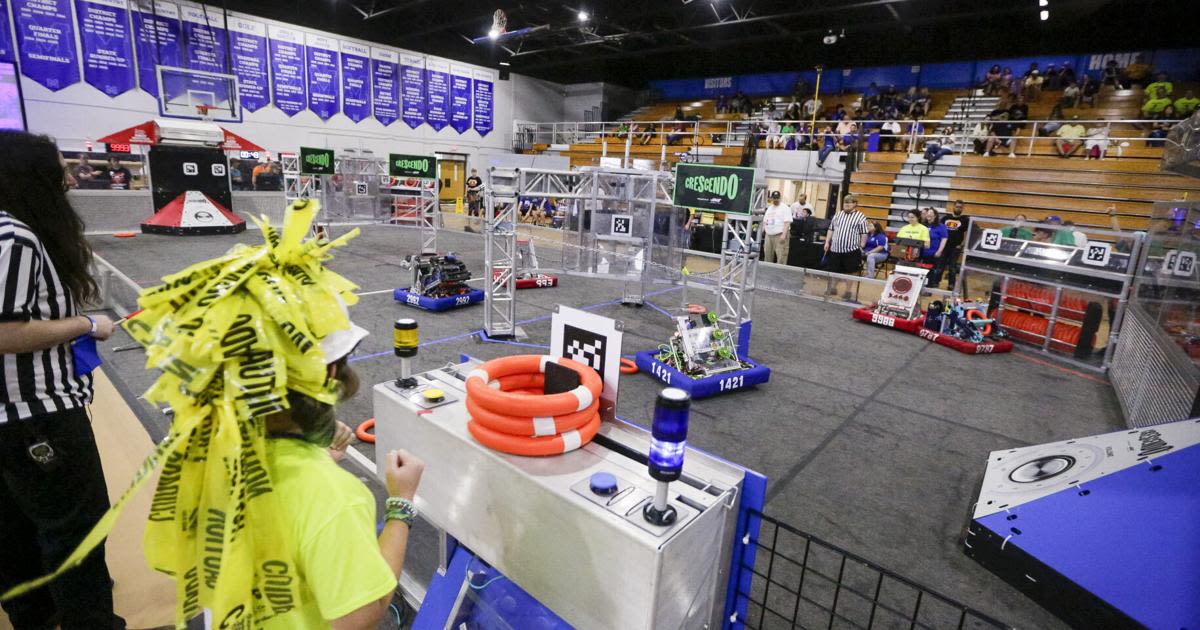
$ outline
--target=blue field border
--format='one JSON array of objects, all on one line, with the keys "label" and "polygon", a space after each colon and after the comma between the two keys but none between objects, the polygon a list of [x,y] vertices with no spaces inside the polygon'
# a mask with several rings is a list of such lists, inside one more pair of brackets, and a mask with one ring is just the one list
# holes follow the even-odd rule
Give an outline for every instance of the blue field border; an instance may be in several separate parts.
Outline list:
[{"label": "blue field border", "polygon": [[720,374],[699,379],[695,379],[656,359],[657,351],[642,351],[635,354],[635,362],[639,369],[667,385],[687,391],[693,400],[744,389],[768,382],[770,377],[770,369],[747,358],[741,360],[751,365],[750,368]]},{"label": "blue field border", "polygon": [[480,289],[473,288],[461,295],[438,298],[433,298],[412,293],[406,288],[396,288],[393,293],[394,299],[400,303],[412,307],[433,312],[442,312],[464,307],[483,302],[485,298],[485,292]]}]

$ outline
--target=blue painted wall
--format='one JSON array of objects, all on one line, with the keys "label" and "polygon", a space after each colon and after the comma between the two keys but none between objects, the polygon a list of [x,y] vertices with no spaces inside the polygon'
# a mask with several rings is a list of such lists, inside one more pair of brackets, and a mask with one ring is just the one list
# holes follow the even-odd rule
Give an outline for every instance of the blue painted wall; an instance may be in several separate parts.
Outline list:
[{"label": "blue painted wall", "polygon": [[[893,84],[902,89],[915,85],[936,89],[965,88],[980,81],[992,64],[1011,68],[1019,76],[1035,61],[1042,70],[1051,62],[1059,66],[1069,62],[1077,72],[1087,71],[1097,78],[1108,59],[1115,59],[1122,68],[1138,56],[1159,70],[1165,72],[1178,81],[1200,81],[1200,49],[1176,49],[1069,55],[1045,55],[1013,58],[913,65],[826,69],[822,76],[821,93],[831,93],[843,90],[859,92],[874,82],[881,87]],[[700,98],[713,98],[719,94],[733,94],[739,91],[751,96],[785,95],[791,93],[797,80],[803,76],[811,92],[816,80],[816,72],[801,71],[689,79],[652,81],[649,86],[667,100],[680,100]]]}]

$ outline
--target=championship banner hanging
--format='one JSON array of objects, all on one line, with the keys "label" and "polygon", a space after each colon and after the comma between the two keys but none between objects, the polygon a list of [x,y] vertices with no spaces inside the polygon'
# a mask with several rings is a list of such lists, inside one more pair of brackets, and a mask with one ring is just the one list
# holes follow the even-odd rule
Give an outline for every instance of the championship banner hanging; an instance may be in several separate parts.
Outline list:
[{"label": "championship banner hanging", "polygon": [[429,156],[394,154],[389,154],[388,173],[390,177],[404,178],[437,179],[437,158]]},{"label": "championship banner hanging", "polygon": [[[5,62],[15,62],[15,52],[11,36],[11,28],[0,28],[0,61]],[[6,0],[0,0],[0,16],[6,20],[9,14]]]},{"label": "championship banner hanging", "polygon": [[413,130],[425,122],[427,105],[426,98],[426,59],[419,55],[400,53],[400,69],[403,119]]},{"label": "championship banner hanging", "polygon": [[85,82],[112,98],[134,88],[135,72],[126,0],[77,0],[75,4],[76,14],[80,30],[80,40]]},{"label": "championship banner hanging", "polygon": [[80,78],[76,59],[75,36],[73,22],[70,12],[70,0],[13,0],[12,9],[20,53],[19,57],[22,74],[48,89],[56,91],[77,83]]},{"label": "championship banner hanging", "polygon": [[331,37],[308,33],[306,37],[309,101],[308,106],[321,120],[326,120],[339,112],[339,77],[337,44]]},{"label": "championship banner hanging", "polygon": [[305,56],[305,47],[303,43],[303,34],[296,30],[270,25],[268,30],[269,36],[269,48],[272,78],[272,98],[275,106],[290,117],[304,110],[307,106],[306,76],[304,60]]},{"label": "championship banner hanging", "polygon": [[206,10],[202,7],[182,6],[181,10],[185,53],[184,58],[185,65],[189,69],[216,73],[229,74],[231,70],[227,66],[226,44],[227,40],[225,19],[221,12],[215,8]]},{"label": "championship banner hanging", "polygon": [[450,87],[450,126],[459,133],[465,133],[471,126],[471,103],[472,99],[471,86],[471,71],[469,67],[455,64],[451,66]]},{"label": "championship banner hanging", "polygon": [[341,41],[341,65],[343,101],[342,112],[355,123],[360,122],[371,115],[370,72],[369,60],[370,50],[368,46],[352,42]]},{"label": "championship banner hanging", "polygon": [[238,89],[241,105],[245,110],[253,112],[269,104],[269,78],[267,64],[267,29],[264,23],[234,16],[229,21],[230,46],[233,70],[238,80]]},{"label": "championship banner hanging", "polygon": [[450,65],[447,61],[430,58],[426,58],[426,76],[427,80],[426,93],[426,101],[427,107],[424,118],[435,131],[439,131],[446,127],[449,123],[450,77],[449,73]]},{"label": "championship banner hanging", "polygon": [[138,0],[136,8],[132,12],[134,44],[137,61],[137,71],[139,88],[157,97],[159,91],[156,66],[181,67],[181,27],[179,9],[175,4],[153,0]]},{"label": "championship banner hanging", "polygon": [[676,165],[673,204],[677,206],[733,214],[750,214],[755,173],[753,168],[680,163]]},{"label": "championship banner hanging", "polygon": [[374,118],[386,127],[400,118],[399,81],[399,54],[395,51],[379,48],[371,47],[372,103]]},{"label": "championship banner hanging", "polygon": [[489,71],[475,69],[473,73],[473,96],[474,128],[480,136],[485,136],[494,129],[493,109],[494,105],[494,75]]}]

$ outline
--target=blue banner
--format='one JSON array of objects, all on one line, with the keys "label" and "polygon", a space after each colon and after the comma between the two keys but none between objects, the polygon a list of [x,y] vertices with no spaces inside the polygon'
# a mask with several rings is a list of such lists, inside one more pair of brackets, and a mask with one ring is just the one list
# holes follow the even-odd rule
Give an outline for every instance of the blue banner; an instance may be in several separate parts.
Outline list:
[{"label": "blue banner", "polygon": [[449,63],[445,61],[427,57],[426,62],[426,114],[425,119],[435,131],[440,131],[449,124],[450,87]]},{"label": "blue banner", "polygon": [[229,41],[233,71],[238,80],[238,91],[241,105],[246,111],[254,112],[269,104],[269,80],[267,64],[267,29],[264,23],[233,16],[229,19]]},{"label": "blue banner", "polygon": [[426,114],[426,87],[425,60],[422,56],[404,53],[400,53],[400,70],[403,120],[414,130],[425,122]]},{"label": "blue banner", "polygon": [[307,108],[306,78],[304,61],[305,55],[305,47],[303,43],[303,34],[294,30],[272,25],[269,28],[269,48],[272,79],[272,95],[275,106],[289,116],[293,116]]},{"label": "blue banner", "polygon": [[384,126],[388,126],[397,120],[400,115],[399,84],[399,55],[396,51],[372,47],[371,51],[372,63],[372,96],[374,117]]},{"label": "blue banner", "polygon": [[178,67],[182,65],[181,56],[181,27],[178,6],[172,3],[149,0],[139,0],[136,8],[132,13],[133,32],[137,65],[138,82],[141,89],[153,95],[158,96],[158,84],[156,66]]},{"label": "blue banner", "polygon": [[474,128],[480,136],[485,136],[494,129],[494,77],[490,71],[480,70],[474,70],[473,83],[473,94]]},{"label": "blue banner", "polygon": [[360,122],[371,115],[370,49],[367,45],[342,41],[341,46],[341,60],[343,113],[355,123]]},{"label": "blue banner", "polygon": [[20,53],[19,57],[22,74],[50,90],[56,91],[77,83],[80,77],[77,64],[73,21],[70,12],[70,0],[13,0],[12,8]]},{"label": "blue banner", "polygon": [[227,40],[225,20],[220,11],[214,8],[206,10],[200,7],[182,6],[181,10],[185,53],[184,58],[185,66],[190,69],[231,75],[231,70],[227,62]]},{"label": "blue banner", "polygon": [[321,120],[326,120],[339,112],[339,74],[337,44],[331,37],[311,34],[306,35],[309,107]]},{"label": "blue banner", "polygon": [[8,21],[8,10],[6,0],[0,0],[0,15],[4,28],[0,28],[0,61],[5,62],[14,62],[16,58],[14,48],[11,37],[11,30]]},{"label": "blue banner", "polygon": [[126,4],[125,0],[77,0],[75,5],[77,18],[80,29],[80,43],[83,60],[83,73],[85,82],[113,98],[134,88],[135,72]]},{"label": "blue banner", "polygon": [[471,128],[471,103],[472,99],[471,82],[471,68],[454,64],[451,69],[450,88],[450,126],[459,133],[464,133]]}]

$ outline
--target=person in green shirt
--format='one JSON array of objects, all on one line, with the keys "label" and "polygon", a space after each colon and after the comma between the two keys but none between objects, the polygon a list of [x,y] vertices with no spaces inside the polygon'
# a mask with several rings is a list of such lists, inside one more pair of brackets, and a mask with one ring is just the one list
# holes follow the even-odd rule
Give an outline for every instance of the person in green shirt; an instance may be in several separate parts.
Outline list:
[{"label": "person in green shirt", "polygon": [[1181,97],[1174,102],[1175,108],[1179,116],[1184,117],[1190,116],[1200,105],[1200,98],[1196,98],[1192,90],[1188,90],[1183,97]]},{"label": "person in green shirt", "polygon": [[904,245],[901,241],[918,241],[922,244],[919,248],[910,244],[902,257],[909,262],[915,260],[919,257],[921,249],[930,246],[930,235],[928,227],[921,223],[918,211],[909,209],[905,214],[906,224],[897,233],[897,243]]},{"label": "person in green shirt", "polygon": [[1050,216],[1045,219],[1045,223],[1051,226],[1054,226],[1053,235],[1050,242],[1053,244],[1075,246],[1075,240],[1072,232],[1069,227],[1063,227],[1063,222],[1061,218],[1057,216]]},{"label": "person in green shirt", "polygon": [[1159,84],[1156,83],[1147,88],[1148,100],[1142,105],[1142,113],[1150,118],[1163,111],[1166,107],[1172,103],[1169,97],[1169,92],[1164,92]]},{"label": "person in green shirt", "polygon": [[1172,95],[1173,89],[1173,84],[1167,78],[1166,73],[1158,73],[1155,81],[1146,86],[1145,93],[1148,97],[1152,97],[1156,92],[1160,94],[1164,97],[1168,97]]},{"label": "person in green shirt", "polygon": [[1028,218],[1023,214],[1019,214],[1014,217],[1015,225],[1004,228],[1000,231],[1005,238],[1011,238],[1023,240],[1032,240],[1034,235],[1032,231],[1023,226]]}]

